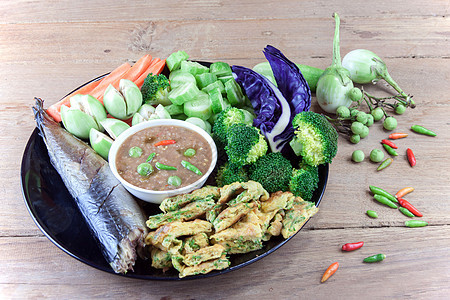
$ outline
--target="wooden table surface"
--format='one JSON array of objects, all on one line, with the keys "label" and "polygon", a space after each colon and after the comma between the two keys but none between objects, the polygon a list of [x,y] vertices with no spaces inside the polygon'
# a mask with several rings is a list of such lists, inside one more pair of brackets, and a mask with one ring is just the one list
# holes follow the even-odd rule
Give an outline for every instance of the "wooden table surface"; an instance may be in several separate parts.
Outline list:
[{"label": "wooden table surface", "polygon": [[[251,1],[247,0],[137,1],[3,1],[0,7],[0,157],[1,198],[0,226],[0,295],[6,298],[105,298],[190,299],[369,298],[445,299],[450,295],[450,120],[449,116],[450,46],[450,1],[342,1]],[[270,43],[295,62],[325,68],[331,64],[334,21],[331,16],[335,10],[341,17],[341,56],[359,47],[372,50],[385,60],[392,76],[406,92],[413,95],[418,107],[398,117],[398,131],[408,131],[411,124],[421,124],[436,131],[438,136],[434,138],[411,133],[407,139],[399,140],[400,154],[389,168],[377,173],[376,165],[366,160],[360,164],[352,163],[350,157],[353,150],[362,149],[367,155],[372,148],[380,148],[379,141],[389,135],[378,122],[370,128],[370,136],[355,146],[340,136],[338,153],[330,167],[329,180],[319,212],[298,235],[274,253],[242,269],[207,279],[178,282],[157,282],[125,278],[94,269],[65,254],[44,236],[30,217],[22,197],[20,182],[20,165],[25,146],[35,126],[31,108],[35,96],[44,98],[48,106],[79,85],[127,61],[132,63],[147,52],[163,59],[176,50],[185,50],[193,60],[220,61],[251,67],[264,60],[262,49]],[[421,228],[404,227],[405,215],[374,202],[368,190],[369,185],[381,186],[392,193],[405,186],[413,186],[416,190],[406,198],[422,211],[429,226]],[[338,272],[323,285],[319,281],[325,269],[334,261],[341,263]],[[365,241],[365,246],[356,252],[344,253],[339,249],[343,243]],[[382,263],[364,264],[362,258],[377,253],[384,253],[388,256]],[[383,83],[365,88],[378,95],[390,95],[393,91]],[[414,148],[418,164],[413,169],[408,165],[404,149]],[[371,219],[364,213],[369,209],[377,210],[379,219]],[[314,96],[313,110],[320,111]]]}]

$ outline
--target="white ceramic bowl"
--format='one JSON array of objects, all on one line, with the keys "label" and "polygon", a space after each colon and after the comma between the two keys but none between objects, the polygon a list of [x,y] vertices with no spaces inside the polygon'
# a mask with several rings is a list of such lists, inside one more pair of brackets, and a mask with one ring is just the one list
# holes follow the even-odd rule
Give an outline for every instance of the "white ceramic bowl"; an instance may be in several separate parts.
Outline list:
[{"label": "white ceramic bowl", "polygon": [[[136,197],[142,200],[156,204],[160,204],[165,198],[179,194],[188,193],[195,189],[201,188],[205,183],[207,179],[215,167],[217,160],[217,148],[211,136],[205,131],[199,127],[191,123],[175,119],[157,119],[144,122],[131,127],[119,135],[113,143],[109,152],[108,160],[110,168],[115,176],[128,191]],[[212,158],[210,166],[207,172],[197,181],[187,186],[177,189],[165,191],[157,191],[149,190],[135,186],[124,180],[118,173],[116,166],[116,158],[119,147],[121,146],[126,139],[137,132],[150,127],[160,126],[162,125],[170,125],[183,127],[194,131],[200,134],[207,141],[211,148],[212,154]]]}]

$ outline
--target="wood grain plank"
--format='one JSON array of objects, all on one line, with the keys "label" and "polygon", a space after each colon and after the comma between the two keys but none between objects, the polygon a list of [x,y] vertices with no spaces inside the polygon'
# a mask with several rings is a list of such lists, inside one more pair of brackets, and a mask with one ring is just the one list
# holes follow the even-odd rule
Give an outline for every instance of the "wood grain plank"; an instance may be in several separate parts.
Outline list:
[{"label": "wood grain plank", "polygon": [[[64,64],[70,61],[83,60],[87,62],[135,60],[146,52],[153,53],[157,56],[166,57],[175,51],[182,49],[200,60],[230,60],[244,58],[263,58],[261,51],[268,44],[272,44],[285,51],[289,57],[331,57],[334,23],[332,17],[325,20],[316,18],[292,21],[292,26],[285,26],[286,20],[245,20],[191,21],[173,22],[167,21],[145,22],[21,24],[9,24],[0,26],[0,39],[3,49],[15,49],[11,51],[2,51],[0,62],[4,64],[21,62],[28,65],[38,63]],[[356,18],[350,18],[342,22],[341,31],[341,51],[343,55],[352,49],[359,48],[373,49],[382,57],[450,57],[450,49],[445,32],[450,31],[450,22],[445,18],[413,18],[403,18],[401,23],[394,19],[369,19],[363,22]],[[386,47],[378,47],[382,42]]]},{"label": "wood grain plank", "polygon": [[[331,298],[362,298],[446,299],[450,293],[450,193],[450,172],[447,163],[450,159],[450,124],[447,111],[450,105],[447,86],[450,79],[449,1],[376,1],[367,5],[366,1],[294,1],[252,1],[192,0],[164,1],[160,0],[114,1],[69,1],[3,0],[0,6],[0,133],[0,198],[2,202],[0,213],[0,298],[107,298],[194,299],[218,299]],[[179,282],[153,282],[124,278],[96,270],[66,255],[49,241],[32,221],[21,195],[19,172],[23,150],[34,127],[31,111],[34,96],[43,97],[50,105],[75,87],[127,61],[133,62],[146,52],[164,58],[174,51],[183,49],[194,59],[209,61],[220,60],[250,67],[264,60],[261,50],[268,44],[273,44],[294,61],[322,68],[330,66],[334,22],[330,14],[336,10],[341,16],[341,54],[356,48],[372,49],[386,61],[391,74],[406,92],[413,94],[418,107],[398,117],[398,130],[409,132],[409,125],[417,123],[435,130],[439,136],[433,138],[412,134],[406,139],[397,141],[400,154],[388,169],[376,173],[376,165],[367,160],[359,164],[350,162],[351,151],[361,148],[367,155],[388,133],[377,124],[371,127],[370,135],[356,146],[341,137],[338,154],[330,168],[329,183],[319,212],[295,238],[271,255],[245,268],[224,275],[203,280]],[[413,186],[417,189],[406,198],[424,213],[423,219],[430,222],[429,227],[412,229],[404,227],[405,217],[396,210],[384,207],[373,201],[368,189],[369,183],[393,192],[403,186]],[[337,273],[324,284],[319,283],[323,271],[335,260],[341,264]],[[356,252],[342,253],[339,248],[343,243],[364,240],[366,245]],[[387,253],[387,260],[377,264],[362,264],[363,257],[380,252]],[[381,82],[374,86],[368,84],[365,89],[378,95],[389,95],[392,90]],[[419,164],[413,169],[406,163],[404,150],[407,146],[414,150]],[[370,219],[364,213],[368,209],[379,211],[379,219]],[[320,111],[315,102],[312,110]]]},{"label": "wood grain plank", "polygon": [[77,1],[16,1],[3,1],[0,9],[1,23],[13,24],[18,23],[40,23],[101,21],[105,22],[118,21],[153,20],[218,20],[229,19],[233,20],[252,19],[289,19],[326,18],[330,16],[333,11],[342,12],[342,16],[355,16],[366,19],[371,18],[393,18],[415,16],[419,17],[428,16],[439,18],[448,16],[449,2],[444,0],[430,2],[425,5],[419,1],[409,1],[407,6],[403,1],[389,1],[385,0],[373,2],[369,5],[363,0],[352,1],[352,5],[346,5],[346,1],[297,1],[293,0],[279,1],[262,0],[256,5],[254,1],[248,0],[238,2],[217,0],[211,1],[200,0],[186,1],[140,0],[131,2],[127,1],[115,1],[106,5],[103,0],[89,1],[89,6]]},{"label": "wood grain plank", "polygon": [[[212,298],[225,299],[244,297],[270,299],[274,297],[291,298],[296,296],[321,298],[336,294],[343,298],[356,298],[361,296],[361,283],[363,283],[365,294],[380,297],[395,297],[421,299],[442,298],[450,292],[450,255],[448,248],[450,241],[450,226],[430,226],[418,229],[392,228],[383,228],[320,230],[303,230],[292,240],[274,253],[251,265],[224,275],[195,281],[173,282],[159,282],[129,279],[102,272],[85,265],[70,257],[55,247],[45,238],[34,237],[20,238],[0,238],[0,263],[6,271],[0,274],[0,287],[2,295],[14,297],[26,295],[33,298],[41,295],[50,298],[83,293],[83,297],[120,297],[124,296],[175,299],[208,299]],[[324,284],[320,284],[320,279],[326,267],[334,261],[339,261],[340,267],[336,274]],[[354,252],[344,253],[339,250],[342,243],[365,240],[364,247]],[[376,253],[384,253],[388,256],[384,262],[373,264],[364,264],[361,259]],[[238,281],[240,288],[235,288]]]}]

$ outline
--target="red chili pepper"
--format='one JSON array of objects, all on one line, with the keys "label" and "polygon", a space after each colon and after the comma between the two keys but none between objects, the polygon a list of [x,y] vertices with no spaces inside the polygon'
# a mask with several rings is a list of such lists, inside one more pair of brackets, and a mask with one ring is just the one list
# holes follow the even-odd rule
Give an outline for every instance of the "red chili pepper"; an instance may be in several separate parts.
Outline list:
[{"label": "red chili pepper", "polygon": [[322,284],[324,282],[331,276],[336,272],[339,266],[339,264],[340,263],[336,262],[332,264],[327,268],[327,269],[323,275],[321,280]]},{"label": "red chili pepper", "polygon": [[398,201],[401,206],[407,209],[416,216],[418,217],[422,217],[424,215],[419,211],[410,203],[406,200],[402,198],[398,198]]},{"label": "red chili pepper", "polygon": [[391,141],[384,139],[380,142],[383,144],[385,144],[391,147],[391,148],[398,149],[398,146],[397,146]]},{"label": "red chili pepper", "polygon": [[389,136],[390,139],[398,139],[407,137],[409,135],[406,133],[391,133]]},{"label": "red chili pepper", "polygon": [[360,248],[364,245],[364,242],[360,241],[362,242],[352,243],[348,243],[343,245],[342,248],[343,251],[352,251],[356,250]]},{"label": "red chili pepper", "polygon": [[154,144],[154,146],[163,146],[176,143],[176,141],[174,140],[164,140],[160,141]]},{"label": "red chili pepper", "polygon": [[409,147],[406,152],[407,152],[407,156],[409,163],[411,166],[412,167],[416,165],[416,159],[413,152]]}]

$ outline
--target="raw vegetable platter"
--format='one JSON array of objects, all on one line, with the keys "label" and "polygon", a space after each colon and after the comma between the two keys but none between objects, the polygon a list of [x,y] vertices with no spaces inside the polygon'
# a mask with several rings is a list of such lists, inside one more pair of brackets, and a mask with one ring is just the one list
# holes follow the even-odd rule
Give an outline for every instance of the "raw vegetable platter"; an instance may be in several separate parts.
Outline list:
[{"label": "raw vegetable platter", "polygon": [[[38,129],[35,129],[30,138],[23,155],[21,170],[21,176],[22,190],[26,205],[33,219],[42,232],[58,247],[71,256],[99,270],[115,274],[103,256],[99,247],[75,202],[66,188],[60,176],[51,164],[44,141],[38,133]],[[262,249],[243,254],[236,254],[230,255],[231,266],[225,269],[202,275],[189,276],[179,279],[178,272],[173,269],[165,272],[151,267],[151,260],[138,259],[132,271],[117,275],[129,277],[152,280],[178,280],[202,278],[219,275],[248,265],[264,257],[273,252],[289,241],[293,236],[286,239],[279,236],[266,241]],[[318,206],[325,190],[329,169],[328,164],[319,165],[319,182],[311,200]],[[143,207],[147,216],[159,213],[160,211],[157,205],[147,203],[143,203]],[[105,74],[83,85],[103,78]],[[215,171],[208,180],[213,183]],[[201,63],[209,66],[209,63]]]}]

